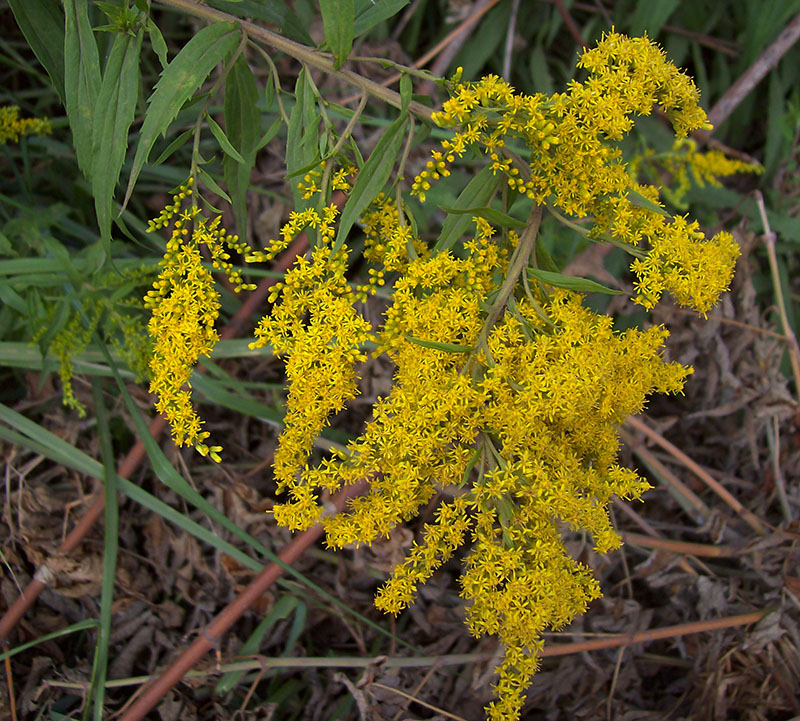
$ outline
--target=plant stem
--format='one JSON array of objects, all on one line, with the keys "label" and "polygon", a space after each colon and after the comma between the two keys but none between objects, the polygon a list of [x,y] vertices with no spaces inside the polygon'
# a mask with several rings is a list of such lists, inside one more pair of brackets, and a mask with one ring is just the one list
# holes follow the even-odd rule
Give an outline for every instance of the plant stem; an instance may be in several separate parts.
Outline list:
[{"label": "plant stem", "polygon": [[800,394],[800,347],[789,321],[783,294],[775,246],[776,242],[776,235],[771,229],[768,219],[762,193],[756,189],[755,198],[764,228],[764,243],[767,250],[769,264],[776,300],[777,307],[780,317],[795,382],[795,392]]},{"label": "plant stem", "polygon": [[[350,70],[335,69],[333,61],[317,50],[296,42],[248,21],[242,20],[233,15],[220,11],[191,0],[158,0],[162,5],[174,8],[211,22],[226,22],[239,25],[250,39],[256,39],[284,53],[309,66],[350,84],[379,99],[398,108],[402,106],[400,94],[385,87]],[[433,110],[415,101],[410,101],[408,110],[421,118],[430,120]]]},{"label": "plant stem", "polygon": [[511,259],[504,283],[501,287],[484,323],[477,345],[478,349],[486,344],[488,336],[501,314],[516,285],[520,275],[528,264],[538,233],[542,216],[542,206],[536,205],[532,211],[529,222],[523,233]]}]

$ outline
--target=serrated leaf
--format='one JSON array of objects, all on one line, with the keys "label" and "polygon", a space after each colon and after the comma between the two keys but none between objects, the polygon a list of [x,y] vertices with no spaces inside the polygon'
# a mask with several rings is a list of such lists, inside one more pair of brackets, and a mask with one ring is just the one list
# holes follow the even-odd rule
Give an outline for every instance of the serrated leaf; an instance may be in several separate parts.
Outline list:
[{"label": "serrated leaf", "polygon": [[240,236],[245,238],[247,218],[245,199],[260,140],[261,129],[260,122],[260,114],[256,106],[258,94],[254,78],[245,58],[242,54],[236,61],[227,76],[225,85],[224,112],[226,134],[231,143],[238,151],[242,159],[239,163],[230,154],[223,159],[223,168],[225,181],[232,200]]},{"label": "serrated leaf", "polygon": [[93,117],[101,81],[99,55],[95,38],[88,17],[88,0],[65,0],[64,5],[66,18],[65,23],[64,61],[65,83],[65,100],[68,118],[79,167],[89,180],[92,168]]},{"label": "serrated leaf", "polygon": [[353,31],[353,37],[358,37],[366,33],[379,23],[395,15],[411,1],[409,0],[381,0],[371,5],[355,19]]},{"label": "serrated leaf", "polygon": [[472,217],[477,216],[486,220],[496,226],[513,228],[517,229],[525,227],[526,223],[503,212],[489,207],[482,207],[461,209],[439,206],[441,209],[450,214],[463,214]]},{"label": "serrated leaf", "polygon": [[157,25],[149,18],[146,27],[152,48],[159,60],[162,70],[166,69],[168,62],[168,55],[166,43]]},{"label": "serrated leaf", "polygon": [[629,189],[627,195],[629,201],[634,205],[651,211],[668,218],[672,217],[665,209],[642,194],[632,189]]},{"label": "serrated leaf", "polygon": [[407,340],[417,345],[430,349],[454,353],[470,353],[473,349],[471,346],[467,346],[444,342],[421,340],[407,334],[403,334],[403,337]]},{"label": "serrated leaf", "polygon": [[352,47],[354,27],[354,0],[320,0],[320,4],[326,41],[329,48],[334,55],[335,61],[334,66],[337,70],[345,61]]},{"label": "serrated leaf", "polygon": [[128,185],[122,207],[126,207],[136,181],[158,135],[164,133],[183,105],[199,88],[216,65],[235,49],[240,40],[240,31],[228,23],[219,23],[205,27],[192,37],[162,73],[155,90],[148,101],[148,107],[142,127]]},{"label": "serrated leaf", "polygon": [[386,130],[357,176],[342,213],[333,250],[334,254],[341,247],[353,225],[382,189],[390,177],[403,141],[408,122],[407,116],[403,116],[394,121]]},{"label": "serrated leaf", "polygon": [[590,293],[594,292],[612,295],[624,295],[623,291],[612,289],[588,279],[532,268],[528,268],[527,271],[529,276],[553,286],[562,288],[573,291]]},{"label": "serrated leaf", "polygon": [[28,44],[46,71],[62,101],[65,102],[65,87],[64,83],[65,73],[64,51],[65,43],[65,20],[60,10],[60,4],[49,0],[9,0],[9,5],[16,21]]},{"label": "serrated leaf", "polygon": [[214,119],[209,114],[206,117],[210,129],[212,133],[217,140],[223,152],[234,160],[239,163],[244,163],[245,161],[241,154],[234,148],[230,141],[226,136],[224,131]]},{"label": "serrated leaf", "polygon": [[[484,207],[489,201],[495,191],[500,177],[493,175],[491,168],[485,167],[469,182],[457,199],[453,209],[457,211],[461,209],[467,209],[475,207]],[[434,247],[435,252],[451,248],[466,232],[472,222],[470,215],[463,215],[456,212],[448,215],[442,227],[442,231]]]},{"label": "serrated leaf", "polygon": [[141,28],[135,37],[124,34],[117,34],[108,59],[95,107],[92,152],[93,161],[91,173],[92,189],[101,239],[107,253],[110,247],[113,197],[120,175],[128,144],[128,133],[134,118],[139,84],[139,62],[143,33]]}]

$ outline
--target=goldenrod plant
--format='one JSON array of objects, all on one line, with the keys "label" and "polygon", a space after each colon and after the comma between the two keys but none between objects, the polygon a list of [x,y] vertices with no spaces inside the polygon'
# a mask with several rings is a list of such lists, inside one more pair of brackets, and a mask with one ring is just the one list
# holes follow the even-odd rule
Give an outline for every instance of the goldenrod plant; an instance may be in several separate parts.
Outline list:
[{"label": "goldenrod plant", "polygon": [[[579,79],[553,95],[520,93],[501,77],[441,79],[385,61],[401,73],[399,94],[347,69],[356,24],[351,1],[342,14],[323,1],[324,51],[302,44],[192,0],[163,2],[207,22],[171,60],[145,0],[120,8],[103,2],[109,51],[102,69],[84,1],[70,0],[66,14],[66,104],[76,155],[94,194],[102,246],[113,263],[112,234],[128,232],[121,219],[160,135],[168,131],[179,112],[194,123],[163,149],[159,162],[186,142],[194,144],[184,179],[147,231],[167,231],[161,263],[143,305],[149,314],[149,376],[156,409],[169,420],[174,441],[224,464],[227,457],[193,406],[190,377],[200,358],[213,353],[221,304],[217,283],[225,276],[236,293],[253,289],[246,266],[263,268],[305,230],[312,242],[272,291],[250,348],[282,357],[289,394],[273,468],[279,500],[272,513],[279,524],[298,531],[322,522],[330,548],[372,543],[415,517],[435,498],[439,504],[433,520],[376,595],[377,608],[396,615],[413,602],[419,586],[456,553],[463,558],[462,590],[470,633],[497,635],[504,648],[489,719],[516,720],[537,665],[544,630],[564,628],[601,593],[591,570],[566,552],[565,532],[589,533],[596,552],[607,553],[621,546],[606,509],[613,498],[640,499],[649,484],[618,461],[618,427],[629,414],[641,412],[652,393],[680,393],[691,368],[663,359],[666,327],[615,331],[612,317],[588,309],[585,294],[618,292],[587,279],[564,275],[546,250],[539,233],[544,219],[560,223],[591,242],[613,244],[630,256],[634,302],[649,310],[669,292],[676,302],[706,316],[730,284],[740,248],[729,232],[707,237],[695,220],[667,212],[659,187],[641,182],[637,169],[657,159],[626,160],[619,145],[638,117],[662,109],[678,139],[674,154],[658,159],[684,193],[688,168],[701,183],[750,168],[719,155],[701,155],[687,135],[709,127],[696,86],[651,39],[610,32],[578,58]],[[286,167],[295,205],[278,238],[260,248],[246,244],[246,191],[257,152],[285,129]],[[375,402],[365,428],[354,441],[317,453],[329,421],[358,395],[363,364],[381,356],[394,366],[391,389]],[[144,110],[122,205],[115,196],[135,115],[145,36],[164,68]],[[355,130],[371,98],[398,108],[369,154],[357,146]],[[354,86],[361,96],[355,111],[324,99],[316,84],[322,72]],[[472,176],[448,207],[435,208],[436,186],[458,166]],[[325,513],[324,496],[363,480],[370,489],[336,516]],[[286,92],[266,46],[302,63],[294,93]],[[413,96],[414,82],[433,79],[450,95],[438,113]],[[419,168],[412,153],[422,123],[442,140]],[[203,135],[212,137],[222,156],[222,177],[214,177],[199,144]],[[239,234],[228,232],[212,202],[231,208]],[[258,89],[249,62],[266,63],[270,82]],[[386,304],[379,322],[364,313],[366,302]],[[420,233],[420,216],[437,219],[436,233]],[[377,15],[369,5],[359,17],[362,29]],[[262,102],[275,113],[262,126]],[[65,402],[77,404],[65,383]],[[369,267],[357,280],[352,268]],[[222,122],[214,108],[222,97]]]}]

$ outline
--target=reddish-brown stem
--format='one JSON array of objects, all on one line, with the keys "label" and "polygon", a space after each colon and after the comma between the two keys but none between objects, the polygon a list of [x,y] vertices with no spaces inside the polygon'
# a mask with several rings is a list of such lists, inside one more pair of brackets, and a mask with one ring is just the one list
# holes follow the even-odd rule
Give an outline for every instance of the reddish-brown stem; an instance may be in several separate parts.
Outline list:
[{"label": "reddish-brown stem", "polygon": [[[195,640],[165,672],[149,686],[144,689],[141,695],[123,715],[119,721],[138,721],[162,699],[199,660],[220,641],[222,637],[239,618],[261,597],[284,572],[283,566],[273,562],[268,566],[240,593],[238,597],[221,612],[199,634]],[[317,524],[294,537],[279,556],[283,563],[290,564],[297,560],[323,533],[322,524]],[[345,487],[331,499],[338,511],[342,510],[347,498],[360,494],[368,484],[364,481],[356,485]]]},{"label": "reddish-brown stem", "polygon": [[[33,579],[0,619],[0,645],[5,641],[13,628],[34,602],[41,592],[52,580],[52,574],[46,562],[37,569]],[[220,333],[221,338],[230,338],[236,336],[245,326],[266,298],[272,285],[276,283],[276,278],[264,278],[255,290],[247,298],[227,325]],[[89,509],[64,540],[55,555],[65,555],[75,550],[92,527],[103,513],[105,501],[104,491],[100,491],[95,497]],[[146,455],[144,444],[138,440],[118,467],[117,474],[124,478],[132,475]],[[289,268],[297,256],[305,252],[308,246],[307,234],[301,233],[294,241],[288,250],[274,265],[274,271],[283,272]],[[156,416],[149,426],[150,433],[156,438],[162,433],[166,425],[166,420],[161,416]],[[332,196],[332,202],[341,208],[346,196],[338,191]]]},{"label": "reddish-brown stem", "polygon": [[540,657],[550,657],[573,654],[581,652],[626,646],[633,644],[677,637],[684,635],[746,625],[760,621],[769,611],[761,611],[722,618],[677,625],[643,631],[636,633],[615,635],[607,638],[596,639],[573,643],[549,644],[540,653]]}]

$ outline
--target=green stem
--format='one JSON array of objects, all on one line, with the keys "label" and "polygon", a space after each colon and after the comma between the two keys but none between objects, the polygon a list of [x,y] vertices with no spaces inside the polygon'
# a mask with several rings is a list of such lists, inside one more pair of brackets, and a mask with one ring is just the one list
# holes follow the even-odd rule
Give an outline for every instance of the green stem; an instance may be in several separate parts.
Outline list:
[{"label": "green stem", "polygon": [[479,339],[478,348],[487,344],[489,334],[500,316],[518,281],[520,275],[527,266],[534,248],[542,217],[542,209],[541,205],[535,205],[531,213],[530,220],[523,233],[511,259],[504,283],[501,287],[484,323]]}]

